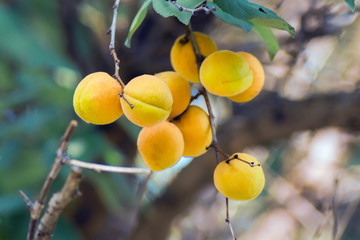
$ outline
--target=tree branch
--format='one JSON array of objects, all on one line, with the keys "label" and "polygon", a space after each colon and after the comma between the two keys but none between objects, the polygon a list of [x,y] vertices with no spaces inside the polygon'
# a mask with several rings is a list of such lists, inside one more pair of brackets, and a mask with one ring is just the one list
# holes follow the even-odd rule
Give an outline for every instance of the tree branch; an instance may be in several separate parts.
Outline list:
[{"label": "tree branch", "polygon": [[30,209],[31,218],[28,230],[27,240],[32,240],[34,237],[37,221],[40,217],[44,204],[46,197],[53,182],[56,177],[62,166],[62,158],[66,153],[68,145],[69,140],[73,132],[77,126],[77,122],[73,119],[70,123],[61,140],[56,153],[56,157],[51,169],[47,177],[41,190],[40,195],[38,199],[34,204],[30,205],[29,198],[23,196],[27,196],[23,192],[19,192],[25,200],[28,206],[31,206]]},{"label": "tree branch", "polygon": [[83,168],[92,170],[99,173],[102,172],[122,173],[123,174],[150,174],[151,171],[148,169],[141,168],[123,167],[107,165],[92,163],[90,163],[73,159],[65,159],[64,162],[66,164],[75,167]]},{"label": "tree branch", "polygon": [[35,235],[35,240],[46,240],[51,239],[53,233],[57,222],[60,215],[67,204],[73,199],[80,195],[80,193],[78,189],[79,183],[81,179],[81,172],[80,168],[74,167],[73,166],[65,184],[60,192],[54,194],[50,200],[48,207],[41,219],[38,225]]}]

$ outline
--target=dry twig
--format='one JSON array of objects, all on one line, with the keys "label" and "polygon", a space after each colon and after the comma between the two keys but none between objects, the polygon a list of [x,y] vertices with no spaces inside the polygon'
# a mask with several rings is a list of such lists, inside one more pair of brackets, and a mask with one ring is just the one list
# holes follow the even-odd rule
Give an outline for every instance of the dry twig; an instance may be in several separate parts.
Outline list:
[{"label": "dry twig", "polygon": [[34,236],[38,219],[39,219],[43,208],[46,197],[53,182],[61,168],[63,164],[62,159],[66,153],[69,141],[72,134],[74,130],[77,126],[77,122],[74,120],[72,120],[69,125],[64,135],[61,140],[56,153],[56,157],[51,169],[45,181],[40,193],[38,200],[33,203],[30,200],[22,191],[20,193],[26,203],[30,208],[30,212],[31,216],[30,222],[28,230],[27,240],[31,240],[34,239]]},{"label": "dry twig", "polygon": [[85,162],[73,159],[67,159],[69,158],[65,159],[64,160],[64,164],[70,165],[70,166],[83,168],[93,170],[98,173],[103,172],[121,173],[124,174],[149,174],[151,171],[148,169],[141,168],[123,167],[107,165],[92,163]]},{"label": "dry twig", "polygon": [[51,198],[48,205],[47,209],[41,219],[38,225],[35,235],[35,240],[47,240],[51,238],[55,228],[56,224],[61,213],[68,203],[73,199],[80,195],[80,193],[78,189],[79,183],[81,179],[81,169],[77,167],[72,167],[71,171],[61,191],[54,194]]},{"label": "dry twig", "polygon": [[116,26],[116,21],[118,12],[118,8],[120,3],[120,0],[115,0],[115,2],[113,6],[113,18],[112,23],[108,31],[107,30],[107,34],[111,34],[111,38],[110,42],[109,47],[110,52],[113,57],[114,61],[115,71],[114,76],[121,86],[122,87],[122,91],[119,95],[120,97],[124,99],[127,104],[132,108],[134,108],[134,105],[129,102],[123,95],[124,91],[125,85],[121,79],[119,73],[120,66],[119,68],[120,61],[117,55],[115,48],[115,44]]}]

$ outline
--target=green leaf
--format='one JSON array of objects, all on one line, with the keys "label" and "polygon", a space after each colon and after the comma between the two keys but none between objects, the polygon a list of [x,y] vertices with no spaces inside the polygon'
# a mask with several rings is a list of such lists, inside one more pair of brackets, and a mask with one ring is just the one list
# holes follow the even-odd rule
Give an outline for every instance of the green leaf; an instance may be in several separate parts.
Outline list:
[{"label": "green leaf", "polygon": [[[170,1],[162,0],[152,0],[154,10],[159,14],[164,17],[166,18],[172,16],[174,16],[178,18],[183,24],[187,25],[189,22],[192,16],[192,14],[188,12],[182,11],[181,11],[173,5]],[[192,9],[199,5],[199,4],[203,2],[203,0],[177,0],[176,2],[181,6],[186,8],[190,8]]]},{"label": "green leaf", "polygon": [[265,26],[287,31],[293,38],[295,35],[295,31],[293,27],[284,20],[278,16],[272,11],[260,5],[255,4],[244,0],[213,0],[218,6],[221,10],[233,16],[233,17],[252,22],[253,23],[257,23]]},{"label": "green leaf", "polygon": [[276,54],[279,49],[279,45],[277,40],[271,29],[268,27],[260,25],[261,24],[254,23],[253,26],[253,30],[257,32],[259,34],[263,41],[268,51],[270,61],[272,61]]},{"label": "green leaf", "polygon": [[131,24],[127,38],[125,42],[125,46],[129,48],[130,48],[131,44],[130,42],[132,37],[134,33],[142,23],[146,16],[148,7],[151,2],[151,0],[145,0],[145,1],[138,11]]},{"label": "green leaf", "polygon": [[355,1],[353,0],[345,0],[346,2],[349,6],[352,11],[353,13],[355,9]]},{"label": "green leaf", "polygon": [[209,9],[215,7],[216,9],[217,10],[212,12],[218,17],[225,22],[230,24],[241,28],[247,33],[252,29],[252,23],[249,22],[245,20],[237,18],[221,10],[221,8],[216,5],[216,4],[212,2],[208,2]]}]

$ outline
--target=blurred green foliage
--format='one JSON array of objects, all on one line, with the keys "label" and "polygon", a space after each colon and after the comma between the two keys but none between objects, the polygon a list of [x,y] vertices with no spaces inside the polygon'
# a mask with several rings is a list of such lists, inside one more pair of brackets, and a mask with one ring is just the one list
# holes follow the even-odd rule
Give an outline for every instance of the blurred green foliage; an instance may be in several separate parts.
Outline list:
[{"label": "blurred green foliage", "polygon": [[[0,239],[25,239],[29,221],[29,213],[22,198],[18,195],[18,190],[22,190],[34,201],[37,196],[53,162],[58,144],[68,124],[71,119],[78,119],[73,110],[72,103],[72,97],[75,86],[81,78],[80,70],[67,55],[65,46],[66,37],[63,32],[58,13],[58,1],[49,1],[33,0],[29,1],[17,1],[13,4],[0,3],[0,29],[1,33],[0,42]],[[79,122],[79,126],[75,132],[69,148],[70,154],[75,158],[88,161],[92,161],[97,155],[114,164],[120,164],[122,155],[109,144],[94,126]],[[54,239],[80,239],[79,233],[63,216],[57,226]],[[51,190],[52,192],[59,191],[69,171],[68,167],[64,167]],[[107,187],[109,182],[120,182],[125,180],[106,177],[97,184]],[[104,194],[106,202],[115,202],[116,195],[111,198],[109,194]],[[86,35],[78,34],[79,42],[87,43]],[[110,192],[114,190],[108,188],[100,187],[105,191]],[[85,46],[82,50],[85,54],[89,49]]]}]

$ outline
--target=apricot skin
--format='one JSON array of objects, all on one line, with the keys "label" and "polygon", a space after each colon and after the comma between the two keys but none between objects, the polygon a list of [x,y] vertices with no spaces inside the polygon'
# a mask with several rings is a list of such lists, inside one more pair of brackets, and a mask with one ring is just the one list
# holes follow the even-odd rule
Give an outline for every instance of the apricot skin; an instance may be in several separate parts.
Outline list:
[{"label": "apricot skin", "polygon": [[231,97],[229,97],[229,99],[235,102],[244,103],[242,102],[247,102],[253,99],[259,94],[262,89],[264,84],[265,76],[264,69],[260,61],[253,55],[249,53],[243,52],[238,52],[249,64],[250,68],[253,73],[254,79],[251,85],[248,89],[241,93]]},{"label": "apricot skin", "polygon": [[223,50],[210,54],[202,63],[200,69],[200,80],[203,86],[211,93],[220,96],[228,97],[233,96],[242,92],[249,88],[253,81],[253,75],[250,69],[249,65],[243,57],[236,53],[227,50]]},{"label": "apricot skin", "polygon": [[[184,34],[183,36],[178,37],[173,45],[171,50],[170,55],[171,64],[175,71],[182,75],[184,78],[190,82],[197,83],[199,82],[199,75],[198,68],[194,51],[190,39],[186,39]],[[218,50],[217,49],[216,44],[207,36],[203,34],[198,32],[194,32],[194,37],[197,44],[199,48],[200,53],[205,57]]]},{"label": "apricot skin", "polygon": [[139,126],[144,127],[148,127],[154,125],[167,119],[171,111],[173,102],[172,96],[169,88],[165,82],[161,79],[157,77],[150,75],[142,75],[133,79],[125,86],[123,95],[130,103],[134,105],[133,110],[126,101],[122,97],[121,100],[122,108],[124,113],[129,120],[133,123]]},{"label": "apricot skin", "polygon": [[179,120],[174,119],[173,123],[179,128],[183,135],[185,144],[183,156],[196,157],[203,154],[207,151],[206,148],[211,144],[212,140],[212,134],[209,117],[204,110],[197,106],[190,105],[188,109],[181,115]]},{"label": "apricot skin", "polygon": [[150,127],[146,127],[141,130],[138,137],[137,144],[139,152],[148,168],[154,171],[160,171],[170,167],[176,164],[182,156],[184,148],[184,142],[182,134],[180,130],[173,124],[169,122],[165,121]]},{"label": "apricot skin", "polygon": [[246,161],[250,163],[253,162],[254,166],[252,167],[248,164],[238,159],[234,159],[230,161],[224,161],[219,163],[215,169],[214,174],[214,182],[216,189],[226,197],[230,199],[237,200],[249,200],[253,199],[260,194],[264,187],[265,181],[263,170],[261,166],[256,166],[259,164],[258,160],[254,157],[248,154],[242,153],[236,153],[231,156],[237,155],[241,159]]},{"label": "apricot skin", "polygon": [[173,103],[171,113],[170,111],[169,119],[171,119],[177,116],[183,112],[185,111],[185,110],[189,104],[191,96],[191,88],[188,82],[179,73],[172,71],[165,71],[167,72],[162,72],[154,75],[164,80],[168,86],[171,92],[173,99]]},{"label": "apricot skin", "polygon": [[123,113],[118,95],[121,93],[122,89],[119,83],[107,73],[103,72],[96,72],[86,76],[78,85],[75,90],[73,98],[73,104],[76,114],[83,120],[88,123],[102,125],[111,123],[117,120]]}]

